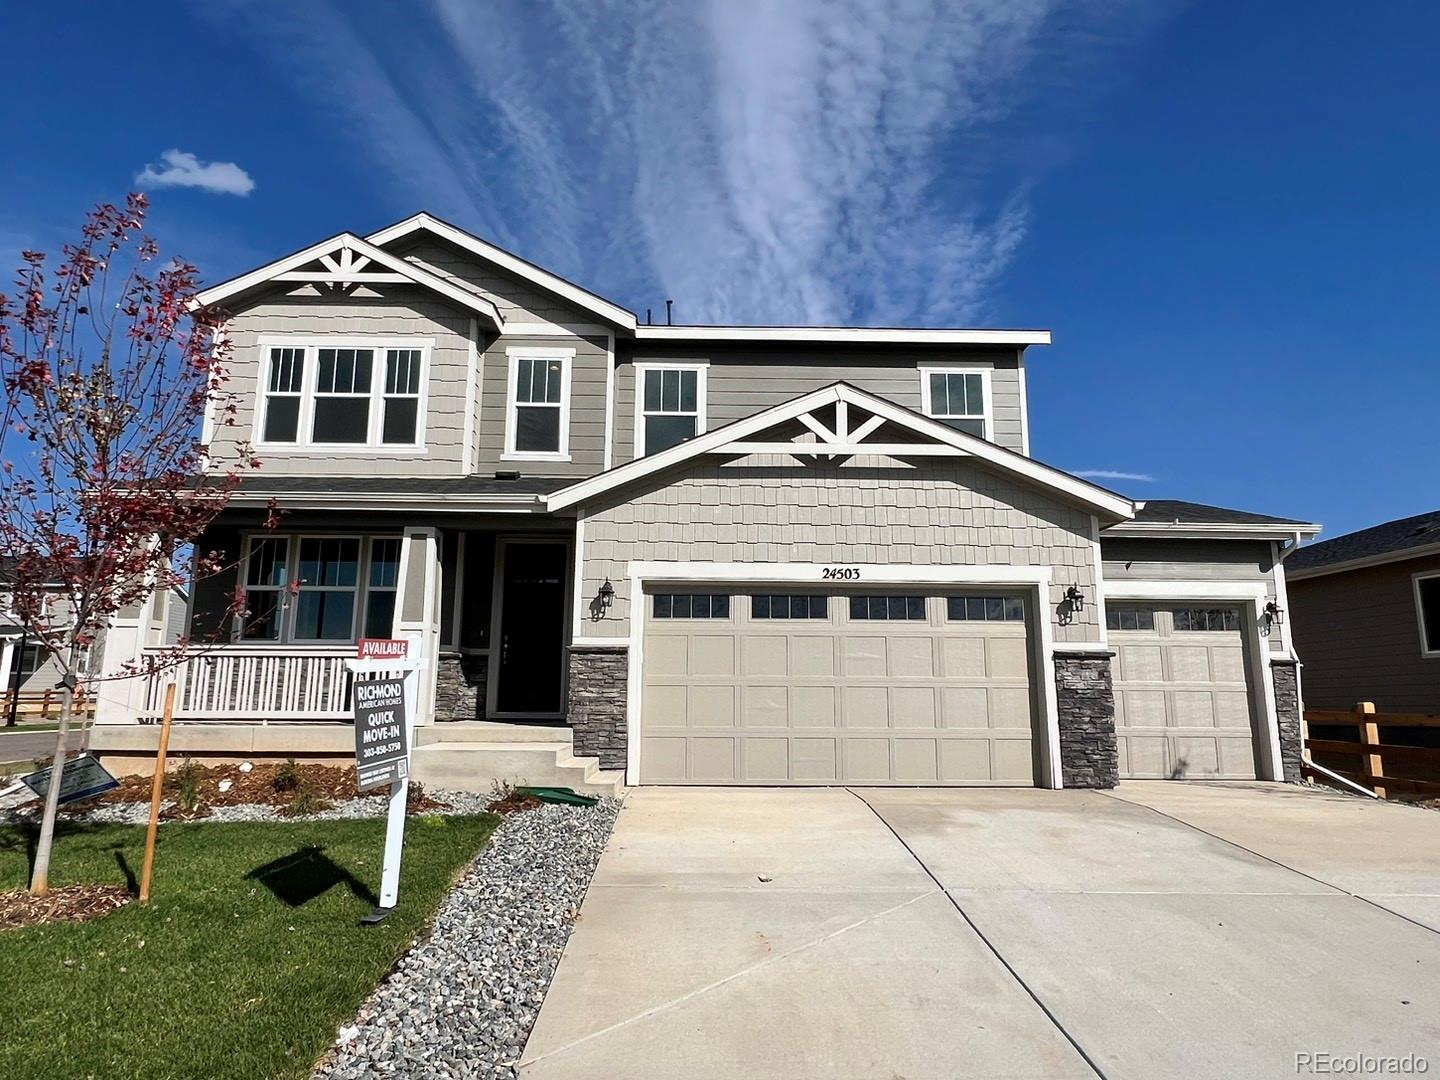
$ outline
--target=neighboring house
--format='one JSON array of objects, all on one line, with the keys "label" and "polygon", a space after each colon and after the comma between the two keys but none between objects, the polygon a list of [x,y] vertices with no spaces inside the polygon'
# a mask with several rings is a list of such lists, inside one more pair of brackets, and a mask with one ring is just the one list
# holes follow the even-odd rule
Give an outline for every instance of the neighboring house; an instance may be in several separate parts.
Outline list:
[{"label": "neighboring house", "polygon": [[1440,713],[1440,511],[1434,511],[1305,546],[1289,560],[1294,641],[1305,668],[1305,705],[1326,709],[1347,709],[1362,701],[1373,701],[1381,713]]},{"label": "neighboring house", "polygon": [[[1286,604],[1282,560],[1316,525],[1180,502],[1137,503],[1030,457],[1026,349],[1050,342],[1048,331],[658,325],[424,213],[366,237],[343,233],[204,292],[198,302],[228,313],[233,384],[243,397],[237,428],[206,426],[206,441],[253,440],[262,461],[212,528],[207,542],[237,564],[252,613],[244,625],[224,619],[232,577],[197,584],[191,607],[194,633],[234,639],[187,665],[178,696],[186,753],[344,755],[351,704],[345,663],[360,636],[409,637],[429,665],[421,684],[416,775],[437,776],[439,748],[486,743],[495,775],[536,780],[504,747],[525,746],[555,730],[576,755],[637,783],[1102,786],[1135,777],[1295,777],[1299,762],[1296,669],[1286,627],[1266,611]],[[95,745],[139,768],[152,752],[159,703],[161,682],[105,699]],[[138,612],[112,626],[110,664],[154,646]],[[262,528],[272,499],[285,513],[277,532]],[[444,782],[472,782],[452,754]]]}]

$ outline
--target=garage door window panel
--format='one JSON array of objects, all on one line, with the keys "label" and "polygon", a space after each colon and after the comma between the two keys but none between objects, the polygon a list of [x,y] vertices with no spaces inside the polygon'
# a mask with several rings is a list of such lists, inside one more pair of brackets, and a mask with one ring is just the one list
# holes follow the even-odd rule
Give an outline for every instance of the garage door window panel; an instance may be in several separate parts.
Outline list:
[{"label": "garage door window panel", "polygon": [[953,597],[947,597],[947,619],[951,621],[962,621],[1019,622],[1025,619],[1023,599],[1016,597]]},{"label": "garage door window panel", "polygon": [[1173,610],[1174,628],[1177,632],[1210,632],[1237,631],[1241,629],[1239,612],[1234,609],[1210,609],[1184,608]]},{"label": "garage door window panel", "polygon": [[653,614],[656,619],[728,619],[730,615],[730,596],[726,594],[663,593],[653,595]]},{"label": "garage door window panel", "polygon": [[891,595],[857,595],[850,598],[850,619],[858,621],[923,621],[927,619],[925,598],[921,596]]},{"label": "garage door window panel", "polygon": [[776,594],[776,595],[752,595],[751,618],[758,620],[811,619],[822,620],[828,619],[828,598],[822,595]]}]

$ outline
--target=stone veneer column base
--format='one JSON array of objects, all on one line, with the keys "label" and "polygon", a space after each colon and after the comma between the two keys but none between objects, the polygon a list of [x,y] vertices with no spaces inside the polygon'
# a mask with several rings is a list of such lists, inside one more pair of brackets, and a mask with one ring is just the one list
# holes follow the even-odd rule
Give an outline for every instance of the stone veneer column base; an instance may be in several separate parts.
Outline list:
[{"label": "stone veneer column base", "polygon": [[485,711],[488,658],[484,656],[449,654],[438,657],[436,671],[435,718],[439,722],[483,719]]},{"label": "stone veneer column base", "polygon": [[569,650],[569,672],[567,720],[572,729],[576,754],[598,758],[602,768],[623,770],[627,763],[627,702],[629,663],[628,647],[606,648],[571,646]]},{"label": "stone veneer column base", "polygon": [[1055,664],[1062,782],[1065,788],[1112,788],[1118,783],[1118,755],[1114,718],[1114,701],[1110,654],[1057,652],[1053,655]]},{"label": "stone veneer column base", "polygon": [[1298,680],[1298,666],[1293,660],[1271,660],[1271,666],[1279,734],[1282,771],[1284,782],[1297,783],[1302,780],[1302,735]]}]

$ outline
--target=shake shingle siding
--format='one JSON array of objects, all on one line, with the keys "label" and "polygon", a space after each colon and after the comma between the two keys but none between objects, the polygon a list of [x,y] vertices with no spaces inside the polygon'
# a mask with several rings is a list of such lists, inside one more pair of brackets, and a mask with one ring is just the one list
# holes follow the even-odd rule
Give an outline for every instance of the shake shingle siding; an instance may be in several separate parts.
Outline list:
[{"label": "shake shingle siding", "polygon": [[[758,574],[766,564],[1009,565],[1053,567],[1054,582],[1046,617],[1056,623],[1055,608],[1072,582],[1093,596],[1096,574],[1088,513],[1005,479],[968,460],[930,462],[919,467],[825,464],[798,468],[777,458],[751,458],[732,464],[702,463],[683,473],[653,478],[654,488],[618,492],[616,500],[588,511],[584,526],[584,563],[580,596],[594,596],[608,576],[617,592],[608,617],[586,625],[586,636],[625,637],[629,632],[631,602],[627,563],[632,560],[756,563]],[[1056,641],[1073,643],[1099,640],[1093,604],[1066,625],[1054,625]]]}]

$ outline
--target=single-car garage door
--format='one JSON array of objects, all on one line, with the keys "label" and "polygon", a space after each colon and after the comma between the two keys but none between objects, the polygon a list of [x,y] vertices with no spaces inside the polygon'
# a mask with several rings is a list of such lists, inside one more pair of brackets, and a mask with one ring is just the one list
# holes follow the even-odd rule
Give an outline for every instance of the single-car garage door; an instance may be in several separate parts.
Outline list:
[{"label": "single-car garage door", "polygon": [[696,586],[646,592],[642,669],[640,781],[661,784],[721,784],[1032,785],[1035,780],[1030,654],[1025,600],[996,594],[928,595],[898,591],[812,592]]},{"label": "single-car garage door", "polygon": [[1239,608],[1136,605],[1114,600],[1107,609],[1110,643],[1116,651],[1115,683],[1116,721],[1120,776],[1125,778],[1200,779],[1252,779],[1256,777],[1253,700],[1249,682],[1245,620]]}]

